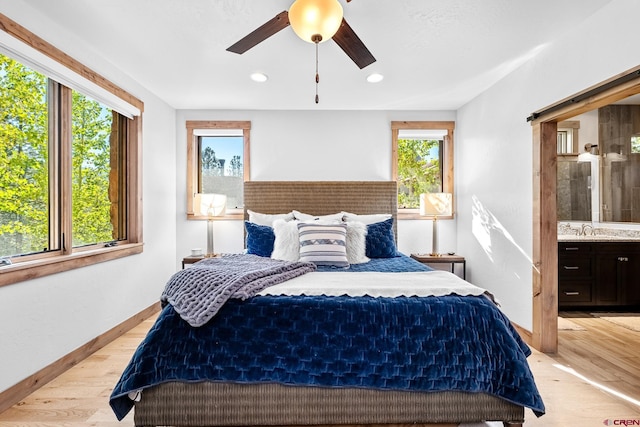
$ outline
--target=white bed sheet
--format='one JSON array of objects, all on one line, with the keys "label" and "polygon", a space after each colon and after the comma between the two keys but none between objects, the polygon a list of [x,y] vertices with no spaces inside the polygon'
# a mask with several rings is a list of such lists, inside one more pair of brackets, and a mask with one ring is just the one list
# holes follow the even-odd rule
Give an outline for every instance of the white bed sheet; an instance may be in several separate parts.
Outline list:
[{"label": "white bed sheet", "polygon": [[470,283],[447,271],[434,270],[423,272],[389,273],[373,272],[311,272],[263,290],[257,295],[276,295],[337,296],[347,295],[352,296],[390,297],[411,296],[425,297],[430,296],[441,296],[453,294],[463,296],[472,295],[476,296],[484,294],[485,290]]}]

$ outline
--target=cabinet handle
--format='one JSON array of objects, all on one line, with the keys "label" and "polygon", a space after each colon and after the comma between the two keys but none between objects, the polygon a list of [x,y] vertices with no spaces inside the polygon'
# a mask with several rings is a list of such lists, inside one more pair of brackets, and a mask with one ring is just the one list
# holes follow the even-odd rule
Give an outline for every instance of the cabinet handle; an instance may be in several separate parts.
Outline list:
[{"label": "cabinet handle", "polygon": [[576,296],[580,295],[580,292],[572,291],[566,291],[563,293],[567,296]]},{"label": "cabinet handle", "polygon": [[628,257],[618,257],[618,261],[623,262],[627,262],[629,260]]},{"label": "cabinet handle", "polygon": [[566,270],[577,270],[580,268],[577,266],[564,266],[562,267]]},{"label": "cabinet handle", "polygon": [[567,247],[566,246],[565,251],[576,251],[580,249],[577,247]]}]

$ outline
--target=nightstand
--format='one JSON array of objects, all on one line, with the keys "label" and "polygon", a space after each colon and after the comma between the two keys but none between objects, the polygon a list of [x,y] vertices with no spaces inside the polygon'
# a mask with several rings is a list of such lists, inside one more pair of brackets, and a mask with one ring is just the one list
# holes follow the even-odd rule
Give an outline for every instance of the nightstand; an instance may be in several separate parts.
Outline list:
[{"label": "nightstand", "polygon": [[462,278],[466,280],[466,261],[464,256],[443,254],[439,256],[434,256],[427,254],[411,254],[411,258],[428,265],[431,264],[450,264],[450,271],[455,274],[455,264],[462,264]]},{"label": "nightstand", "polygon": [[182,263],[182,269],[186,268],[185,267],[185,265],[188,265],[193,264],[205,258],[203,257],[205,256],[201,255],[199,256],[187,256],[183,258]]}]

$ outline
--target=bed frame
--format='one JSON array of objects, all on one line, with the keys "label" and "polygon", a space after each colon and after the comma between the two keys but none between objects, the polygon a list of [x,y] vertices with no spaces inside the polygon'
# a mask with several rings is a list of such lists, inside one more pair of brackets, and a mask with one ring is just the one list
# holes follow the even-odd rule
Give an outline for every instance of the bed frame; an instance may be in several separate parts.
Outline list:
[{"label": "bed frame", "polygon": [[[350,388],[328,388],[278,385],[273,384],[191,383],[169,382],[144,390],[141,400],[135,404],[135,426],[301,426],[306,425],[325,426],[384,425],[414,424],[455,426],[461,423],[475,423],[487,421],[501,421],[506,426],[521,427],[524,420],[524,407],[482,393],[389,391]],[[343,211],[359,214],[390,213],[396,218],[397,206],[397,183],[387,181],[352,181],[296,182],[252,181],[244,185],[245,219],[247,209],[263,213],[285,213],[294,209],[317,216]]]}]

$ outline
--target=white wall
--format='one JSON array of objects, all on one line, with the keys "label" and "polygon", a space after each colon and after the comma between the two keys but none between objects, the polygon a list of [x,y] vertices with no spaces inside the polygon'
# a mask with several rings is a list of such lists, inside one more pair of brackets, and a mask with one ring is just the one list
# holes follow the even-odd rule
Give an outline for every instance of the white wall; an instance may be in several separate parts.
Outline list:
[{"label": "white wall", "polygon": [[538,55],[458,111],[456,142],[456,176],[459,211],[457,237],[458,250],[467,257],[469,280],[494,292],[502,304],[504,310],[512,320],[530,330],[532,323],[532,131],[525,119],[533,112],[638,65],[638,57],[629,49],[633,40],[637,40],[637,17],[640,13],[640,3],[635,0],[614,0],[577,28],[551,44],[540,47]]},{"label": "white wall", "polygon": [[[176,129],[177,153],[176,157],[177,209],[177,254],[176,263],[194,247],[206,248],[206,226],[203,221],[186,221],[186,134],[185,121],[190,120],[250,120],[252,124],[251,133],[251,180],[391,180],[391,137],[390,122],[394,120],[456,121],[455,112],[447,111],[420,112],[412,111],[255,111],[181,110],[177,112]],[[417,220],[413,221],[400,221],[398,225],[398,248],[405,253],[430,251],[431,241],[431,222]],[[243,250],[243,221],[216,221],[214,237],[216,252],[239,252]],[[455,220],[447,221],[440,222],[440,250],[445,251],[455,251]]]},{"label": "white wall", "polygon": [[37,12],[16,2],[3,4],[3,13],[138,97],[146,104],[143,119],[143,209],[144,253],[38,279],[0,287],[0,393],[156,302],[168,277],[174,272],[176,224],[175,193],[175,111],[139,85],[117,71],[112,65],[101,60],[79,40],[66,33],[65,29],[43,19]]},{"label": "white wall", "polygon": [[583,152],[585,144],[598,144],[599,139],[598,118],[598,110],[592,110],[571,118],[569,120],[580,121],[579,136],[579,141],[577,149],[579,154]]}]

